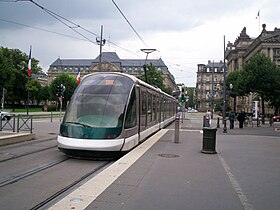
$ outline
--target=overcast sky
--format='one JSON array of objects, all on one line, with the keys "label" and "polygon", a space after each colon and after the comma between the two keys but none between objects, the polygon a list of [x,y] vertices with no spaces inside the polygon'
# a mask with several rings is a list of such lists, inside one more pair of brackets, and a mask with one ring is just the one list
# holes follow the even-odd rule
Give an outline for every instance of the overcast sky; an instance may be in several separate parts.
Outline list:
[{"label": "overcast sky", "polygon": [[[30,45],[32,45],[32,57],[38,59],[42,68],[46,72],[51,64],[59,57],[63,59],[76,58],[96,58],[99,53],[99,46],[95,43],[96,35],[100,35],[101,24],[104,28],[103,36],[107,41],[102,50],[116,52],[121,59],[144,59],[146,55],[139,49],[148,48],[154,48],[158,50],[148,55],[150,59],[161,58],[175,77],[176,83],[183,83],[188,86],[195,87],[196,79],[197,64],[207,64],[208,60],[215,61],[223,60],[224,35],[227,42],[234,42],[239,35],[243,27],[247,27],[247,34],[251,37],[257,37],[262,27],[259,27],[259,19],[255,19],[260,10],[260,25],[267,24],[266,30],[274,30],[275,27],[280,28],[280,7],[279,0],[236,0],[231,2],[223,0],[198,0],[194,1],[184,0],[114,0],[141,38],[137,36],[118,10],[112,0],[34,0],[34,2],[91,32],[86,33],[78,28],[73,28],[93,42],[87,40],[63,24],[39,7],[29,1],[0,0],[0,46],[19,49],[28,54]],[[74,26],[68,22],[69,26]]]}]

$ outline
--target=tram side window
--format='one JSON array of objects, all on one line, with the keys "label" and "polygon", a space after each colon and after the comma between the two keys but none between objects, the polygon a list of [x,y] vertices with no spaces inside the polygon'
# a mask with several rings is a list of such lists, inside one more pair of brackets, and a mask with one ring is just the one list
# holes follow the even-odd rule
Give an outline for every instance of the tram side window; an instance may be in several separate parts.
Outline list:
[{"label": "tram side window", "polygon": [[161,122],[161,98],[159,95],[157,98],[157,118],[158,122]]},{"label": "tram side window", "polygon": [[161,120],[162,122],[165,118],[164,115],[165,117],[164,111],[165,113],[165,101],[163,97],[161,100]]},{"label": "tram side window", "polygon": [[152,104],[153,110],[153,121],[156,121],[157,119],[157,96],[155,95],[153,95],[153,100],[152,98],[153,102],[153,106]]},{"label": "tram side window", "polygon": [[148,92],[148,111],[147,109],[148,117],[148,122],[151,122],[152,120],[152,94]]},{"label": "tram side window", "polygon": [[125,126],[126,130],[128,128],[132,128],[132,127],[136,126],[137,121],[136,110],[136,99],[135,88],[134,88],[131,94],[131,96],[128,106],[126,116],[125,122]]},{"label": "tram side window", "polygon": [[143,127],[146,127],[147,125],[147,97],[146,92],[141,92],[141,98],[142,102],[141,111],[141,119],[140,117],[141,123],[139,124]]}]

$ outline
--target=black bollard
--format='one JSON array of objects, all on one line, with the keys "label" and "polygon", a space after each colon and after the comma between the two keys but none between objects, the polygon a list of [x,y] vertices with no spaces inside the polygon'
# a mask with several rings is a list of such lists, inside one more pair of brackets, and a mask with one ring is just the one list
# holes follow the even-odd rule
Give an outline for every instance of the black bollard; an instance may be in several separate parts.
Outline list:
[{"label": "black bollard", "polygon": [[179,131],[180,117],[179,113],[177,113],[175,120],[175,132],[174,139],[174,143],[179,143]]},{"label": "black bollard", "polygon": [[217,121],[217,128],[220,128],[220,120],[218,116]]}]

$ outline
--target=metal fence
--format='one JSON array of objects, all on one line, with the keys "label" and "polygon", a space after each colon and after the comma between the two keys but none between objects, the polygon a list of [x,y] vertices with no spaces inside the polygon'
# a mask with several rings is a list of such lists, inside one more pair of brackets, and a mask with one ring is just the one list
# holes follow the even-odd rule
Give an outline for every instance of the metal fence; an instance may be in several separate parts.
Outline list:
[{"label": "metal fence", "polygon": [[2,120],[2,116],[1,115],[0,126],[0,131],[13,131],[11,132],[29,131],[31,134],[33,131],[33,119],[32,115],[16,115],[14,114],[9,116],[9,118],[5,120]]}]

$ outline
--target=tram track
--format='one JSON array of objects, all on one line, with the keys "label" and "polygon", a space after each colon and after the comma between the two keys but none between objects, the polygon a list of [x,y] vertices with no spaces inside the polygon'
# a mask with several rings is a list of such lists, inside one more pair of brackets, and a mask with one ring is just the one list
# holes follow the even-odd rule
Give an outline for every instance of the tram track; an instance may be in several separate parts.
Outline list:
[{"label": "tram track", "polygon": [[32,175],[36,173],[38,173],[49,168],[53,167],[53,166],[61,163],[70,158],[67,157],[63,157],[63,158],[50,162],[28,170],[22,173],[13,175],[3,180],[0,180],[0,188],[12,183],[16,182],[27,177]]},{"label": "tram track", "polygon": [[[4,160],[0,160],[0,202],[3,209],[45,209],[51,206],[60,199],[65,196],[70,192],[80,186],[88,180],[93,177],[114,161],[112,160],[77,159],[68,157],[59,152],[55,141],[46,140],[42,140],[29,144],[19,145],[5,148],[1,148],[0,154]],[[13,202],[11,201],[17,198],[17,202]],[[13,157],[5,157],[13,155]]]},{"label": "tram track", "polygon": [[[55,142],[55,138],[47,138],[49,139],[44,139],[32,142],[27,142],[23,144],[8,146],[10,147],[1,148],[0,151],[0,163],[12,160],[37,153],[43,152],[43,151],[55,148],[57,147],[57,143]],[[47,146],[43,144],[47,142],[49,144],[53,144],[48,146]],[[29,151],[25,152],[26,150],[27,147]],[[38,147],[42,147],[40,148],[38,150]],[[33,148],[30,146],[34,146]],[[23,153],[21,152],[24,151]]]},{"label": "tram track", "polygon": [[39,143],[42,143],[54,140],[56,140],[56,137],[51,137],[42,139],[36,140],[34,140],[26,142],[20,143],[9,145],[2,147],[0,147],[0,154],[3,150],[4,151],[8,149],[13,149],[22,147],[27,146],[35,145]]},{"label": "tram track", "polygon": [[52,146],[50,147],[49,147],[37,150],[30,152],[29,152],[22,154],[18,155],[8,158],[1,160],[0,159],[0,163],[3,162],[16,159],[22,157],[29,155],[30,155],[41,152],[47,150],[52,149],[58,147],[56,146]]},{"label": "tram track", "polygon": [[84,175],[72,183],[68,185],[62,189],[52,195],[43,201],[39,203],[35,206],[31,208],[31,210],[46,209],[46,208],[51,206],[54,202],[56,200],[60,197],[73,189],[77,188],[78,187],[80,183],[84,182],[89,178],[95,174],[99,171],[103,169],[109,165],[112,164],[112,161],[107,161],[105,162]]}]

